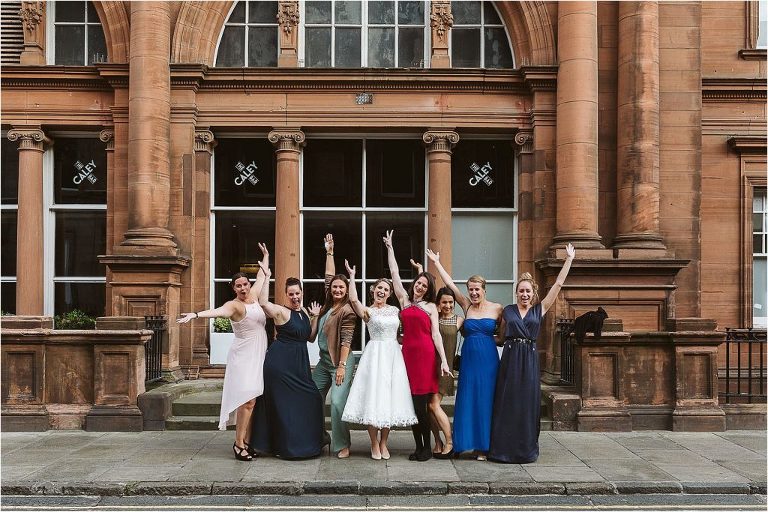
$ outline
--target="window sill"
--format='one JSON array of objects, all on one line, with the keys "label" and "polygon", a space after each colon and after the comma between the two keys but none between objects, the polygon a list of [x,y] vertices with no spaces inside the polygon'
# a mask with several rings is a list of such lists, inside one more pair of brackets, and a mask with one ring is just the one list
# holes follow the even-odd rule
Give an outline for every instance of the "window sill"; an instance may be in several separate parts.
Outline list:
[{"label": "window sill", "polygon": [[757,48],[755,49],[745,49],[739,50],[738,54],[740,59],[750,61],[766,61],[767,57],[767,48]]}]

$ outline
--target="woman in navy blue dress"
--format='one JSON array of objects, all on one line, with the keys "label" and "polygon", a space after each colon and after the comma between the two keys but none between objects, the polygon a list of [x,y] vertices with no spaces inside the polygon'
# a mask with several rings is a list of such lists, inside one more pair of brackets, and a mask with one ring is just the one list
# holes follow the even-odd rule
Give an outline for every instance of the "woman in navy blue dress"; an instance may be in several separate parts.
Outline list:
[{"label": "woman in navy blue dress", "polygon": [[489,458],[494,461],[506,463],[530,463],[536,461],[539,454],[538,439],[540,431],[540,380],[538,355],[536,351],[536,342],[543,317],[555,301],[568,273],[576,251],[570,243],[566,248],[567,257],[557,279],[546,297],[538,304],[538,287],[530,273],[524,273],[520,276],[516,290],[516,304],[506,306],[503,311],[501,331],[504,336],[503,350],[497,379],[493,410],[493,417]]},{"label": "woman in navy blue dress", "polygon": [[439,261],[439,254],[427,249],[427,255],[436,268],[445,284],[454,292],[456,301],[462,308],[465,314],[463,326],[464,340],[461,353],[461,364],[456,395],[453,426],[453,447],[446,453],[444,448],[443,459],[455,452],[473,451],[478,460],[485,460],[489,449],[495,385],[499,361],[495,333],[501,315],[502,305],[486,300],[485,281],[481,276],[471,276],[467,282],[467,297],[460,291]]},{"label": "woman in navy blue dress", "polygon": [[[300,281],[290,277],[286,282],[286,294],[289,304],[285,306],[273,304],[268,299],[268,282],[263,286],[259,299],[259,303],[268,317],[273,318],[277,335],[274,341],[267,350],[263,368],[264,378],[264,395],[257,400],[254,416],[250,445],[253,450],[270,454],[287,459],[295,459],[313,457],[321,453],[324,442],[324,409],[323,398],[312,379],[306,341],[314,339],[315,335],[310,323],[310,316],[316,316],[321,308],[318,303],[312,303],[311,314],[302,305],[302,289]],[[271,273],[268,269],[264,269],[268,279]]]}]

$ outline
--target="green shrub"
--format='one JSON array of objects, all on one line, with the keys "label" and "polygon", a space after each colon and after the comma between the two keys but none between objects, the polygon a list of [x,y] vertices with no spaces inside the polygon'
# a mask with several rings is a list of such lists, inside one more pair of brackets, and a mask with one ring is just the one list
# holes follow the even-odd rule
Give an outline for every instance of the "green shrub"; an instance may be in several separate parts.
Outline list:
[{"label": "green shrub", "polygon": [[232,329],[230,320],[227,318],[214,318],[214,333],[226,333],[233,332]]},{"label": "green shrub", "polygon": [[61,330],[91,330],[96,328],[96,319],[81,310],[76,309],[69,312],[59,315],[54,316],[54,329]]}]

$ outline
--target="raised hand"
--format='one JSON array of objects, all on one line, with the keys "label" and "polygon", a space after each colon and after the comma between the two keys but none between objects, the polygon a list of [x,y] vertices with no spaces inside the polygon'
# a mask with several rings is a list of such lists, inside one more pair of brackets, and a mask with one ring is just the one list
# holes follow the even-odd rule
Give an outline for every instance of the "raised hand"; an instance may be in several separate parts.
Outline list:
[{"label": "raised hand", "polygon": [[430,249],[426,249],[426,254],[430,261],[435,262],[439,262],[440,256],[439,252],[434,252]]},{"label": "raised hand", "polygon": [[324,246],[326,253],[333,253],[334,249],[334,244],[333,235],[329,233],[325,235],[324,242]]},{"label": "raised hand", "polygon": [[349,262],[345,259],[344,261],[347,272],[350,277],[350,279],[353,279],[356,273],[356,266],[350,266]]},{"label": "raised hand", "polygon": [[388,249],[392,249],[393,247],[392,238],[393,234],[393,230],[388,230],[387,229],[386,234],[383,238],[383,241],[385,245]]},{"label": "raised hand", "polygon": [[574,246],[570,243],[568,243],[565,249],[566,249],[566,252],[568,259],[574,260],[576,252]]},{"label": "raised hand", "polygon": [[262,259],[259,263],[260,268],[261,266],[262,271],[266,272],[267,268],[268,268],[269,252],[265,244],[260,242],[258,246],[262,253]]},{"label": "raised hand", "polygon": [[197,315],[194,313],[185,313],[184,315],[183,313],[181,318],[177,319],[177,323],[181,324],[186,323],[193,319],[197,318]]},{"label": "raised hand", "polygon": [[416,271],[417,276],[423,272],[423,266],[422,264],[417,262],[411,258],[410,261],[411,265],[413,266]]},{"label": "raised hand", "polygon": [[317,302],[316,301],[312,301],[310,305],[309,311],[312,316],[318,316],[321,310],[321,305]]}]

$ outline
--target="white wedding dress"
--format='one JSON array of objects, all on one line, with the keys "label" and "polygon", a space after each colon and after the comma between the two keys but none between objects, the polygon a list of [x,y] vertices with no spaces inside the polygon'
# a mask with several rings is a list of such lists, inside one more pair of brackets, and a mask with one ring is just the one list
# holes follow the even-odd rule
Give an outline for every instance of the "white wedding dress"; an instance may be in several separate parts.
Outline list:
[{"label": "white wedding dress", "polygon": [[367,326],[371,339],[366,345],[359,362],[342,417],[343,421],[381,428],[412,425],[417,423],[410,392],[410,387],[400,346],[396,339],[399,325],[399,310],[395,307],[386,305],[381,308],[371,307],[367,309],[369,317]]}]

